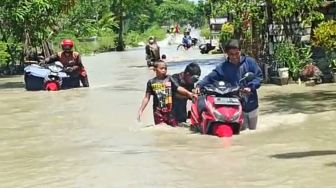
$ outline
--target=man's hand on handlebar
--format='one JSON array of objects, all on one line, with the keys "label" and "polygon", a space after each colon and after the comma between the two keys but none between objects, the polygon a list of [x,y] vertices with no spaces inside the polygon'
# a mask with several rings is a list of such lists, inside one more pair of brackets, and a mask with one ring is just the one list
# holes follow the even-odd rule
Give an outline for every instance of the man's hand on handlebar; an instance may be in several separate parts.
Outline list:
[{"label": "man's hand on handlebar", "polygon": [[250,94],[251,92],[251,88],[247,87],[245,87],[241,89],[241,92],[244,94]]},{"label": "man's hand on handlebar", "polygon": [[193,93],[194,92],[189,92],[188,94],[188,98],[193,99],[193,98],[197,98],[197,94]]},{"label": "man's hand on handlebar", "polygon": [[65,70],[65,72],[70,73],[74,71],[73,67],[66,67]]},{"label": "man's hand on handlebar", "polygon": [[192,100],[193,102],[197,99],[198,95],[192,92],[189,92],[188,94],[188,98]]},{"label": "man's hand on handlebar", "polygon": [[193,93],[197,95],[200,94],[200,88],[198,87],[194,87],[196,88],[192,90]]}]

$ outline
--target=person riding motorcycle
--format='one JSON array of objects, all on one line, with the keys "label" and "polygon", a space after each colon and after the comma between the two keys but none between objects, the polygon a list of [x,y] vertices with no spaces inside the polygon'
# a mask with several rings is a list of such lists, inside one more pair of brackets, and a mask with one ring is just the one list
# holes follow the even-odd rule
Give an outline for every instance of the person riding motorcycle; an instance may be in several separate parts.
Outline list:
[{"label": "person riding motorcycle", "polygon": [[151,66],[153,66],[153,63],[160,60],[161,56],[160,55],[160,48],[157,43],[154,36],[150,36],[148,40],[148,43],[145,48],[146,54],[146,59],[148,67]]},{"label": "person riding motorcycle", "polygon": [[187,49],[191,47],[192,43],[192,39],[189,33],[190,32],[186,32],[185,31],[184,36],[182,40],[182,43],[185,48]]},{"label": "person riding motorcycle", "polygon": [[71,39],[65,39],[61,41],[61,46],[63,51],[59,52],[58,53],[51,56],[45,60],[45,63],[50,64],[48,63],[52,63],[56,61],[60,61],[63,65],[66,73],[67,73],[72,77],[79,77],[83,87],[89,87],[88,75],[82,63],[80,55],[78,52],[73,51],[74,43]]}]

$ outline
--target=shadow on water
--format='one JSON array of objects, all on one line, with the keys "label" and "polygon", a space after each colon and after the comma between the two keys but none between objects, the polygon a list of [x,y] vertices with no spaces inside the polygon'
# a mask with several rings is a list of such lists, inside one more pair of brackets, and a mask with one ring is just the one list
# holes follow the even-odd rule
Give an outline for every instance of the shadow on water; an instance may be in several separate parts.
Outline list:
[{"label": "shadow on water", "polygon": [[329,162],[331,163],[326,163],[325,166],[330,167],[336,167],[336,162]]},{"label": "shadow on water", "polygon": [[265,102],[268,102],[272,105],[269,105],[265,108],[261,110],[261,114],[274,113],[284,112],[293,113],[303,113],[312,114],[317,112],[334,111],[336,110],[336,101],[335,99],[336,95],[336,91],[323,91],[318,90],[310,93],[305,92],[299,93],[282,93],[269,95],[260,99]]},{"label": "shadow on water", "polygon": [[0,83],[0,89],[11,89],[20,88],[24,88],[24,83],[22,82],[7,82],[3,83]]},{"label": "shadow on water", "polygon": [[131,66],[127,66],[130,68],[147,68],[147,65],[143,64],[145,65],[141,65]]},{"label": "shadow on water", "polygon": [[[336,155],[336,150],[322,150],[318,151],[313,151],[297,152],[287,153],[271,155],[270,157],[274,158],[283,159],[303,158],[308,157],[324,156],[329,155]],[[336,165],[336,163],[334,163],[331,165]]]}]

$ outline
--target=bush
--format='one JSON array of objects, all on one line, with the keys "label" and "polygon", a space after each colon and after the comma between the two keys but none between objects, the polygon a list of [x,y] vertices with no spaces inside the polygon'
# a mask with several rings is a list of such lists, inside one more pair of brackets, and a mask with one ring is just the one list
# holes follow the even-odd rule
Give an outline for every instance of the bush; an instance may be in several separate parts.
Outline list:
[{"label": "bush", "polygon": [[94,52],[102,52],[111,51],[115,46],[114,41],[116,37],[116,34],[111,30],[101,30],[98,34],[98,36],[96,40],[91,41],[90,42],[91,38],[76,38],[74,33],[70,31],[71,32],[67,31],[61,33],[55,38],[53,42],[55,51],[60,51],[61,49],[60,45],[60,41],[67,38],[73,40],[75,43],[75,50],[81,53],[82,54],[90,54]]},{"label": "bush", "polygon": [[139,32],[135,31],[132,31],[128,32],[125,38],[125,41],[126,45],[131,46],[138,46],[138,43],[143,40],[141,37]]},{"label": "bush", "polygon": [[9,54],[7,52],[7,44],[3,42],[0,41],[0,67],[1,67],[5,66],[8,60],[9,56]]},{"label": "bush", "polygon": [[201,29],[201,36],[202,36],[207,39],[210,39],[210,34],[211,36],[210,32],[210,28],[207,26],[203,26]]},{"label": "bush", "polygon": [[274,52],[276,62],[278,63],[279,67],[288,67],[291,74],[293,78],[298,78],[299,74],[301,70],[306,64],[310,62],[312,53],[311,52],[311,48],[310,46],[306,46],[301,48],[295,46],[293,43],[289,42],[284,42],[276,44]]},{"label": "bush", "polygon": [[230,23],[226,23],[222,25],[220,36],[220,42],[225,42],[232,38],[234,31],[234,26]]},{"label": "bush", "polygon": [[100,31],[99,34],[97,44],[98,42],[98,47],[97,51],[102,52],[110,51],[115,48],[115,42],[114,42],[117,36],[112,30],[106,30],[104,31]]},{"label": "bush", "polygon": [[313,43],[315,46],[324,47],[327,51],[331,51],[335,49],[336,47],[336,21],[332,20],[333,21],[323,22],[315,29],[313,39]]},{"label": "bush", "polygon": [[147,41],[150,36],[154,36],[157,40],[161,40],[165,39],[166,35],[166,30],[157,25],[154,25],[148,29],[143,33],[142,34],[136,31],[131,31],[127,33],[125,41],[126,45],[133,46],[131,47],[138,46],[138,43],[141,42],[147,43]]},{"label": "bush", "polygon": [[142,41],[145,42],[147,41],[150,36],[155,36],[157,40],[162,40],[166,38],[166,30],[157,25],[155,25],[153,26],[148,29],[141,35],[142,37]]}]

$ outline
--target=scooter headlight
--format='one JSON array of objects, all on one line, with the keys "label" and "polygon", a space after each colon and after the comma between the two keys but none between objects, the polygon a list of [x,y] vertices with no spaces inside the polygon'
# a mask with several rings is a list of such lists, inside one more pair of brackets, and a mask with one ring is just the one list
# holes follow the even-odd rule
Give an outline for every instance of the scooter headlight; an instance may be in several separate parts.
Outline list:
[{"label": "scooter headlight", "polygon": [[220,113],[216,110],[214,108],[213,112],[216,119],[216,121],[225,122],[226,122],[226,117]]},{"label": "scooter headlight", "polygon": [[238,122],[239,116],[240,118],[241,112],[239,111],[237,112],[232,116],[232,120],[230,121],[234,122]]}]

